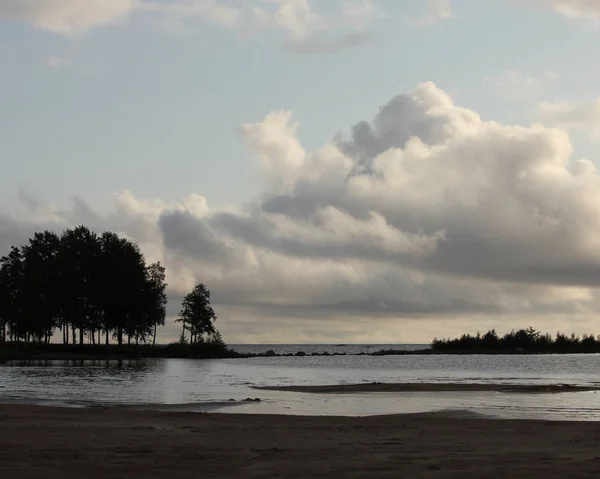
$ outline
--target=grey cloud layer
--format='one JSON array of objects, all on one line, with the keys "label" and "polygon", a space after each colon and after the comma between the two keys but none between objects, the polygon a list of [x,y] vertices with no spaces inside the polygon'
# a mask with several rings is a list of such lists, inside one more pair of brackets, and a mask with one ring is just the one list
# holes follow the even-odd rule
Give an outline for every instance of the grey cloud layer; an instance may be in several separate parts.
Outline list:
[{"label": "grey cloud layer", "polygon": [[[571,145],[565,132],[541,127],[514,127],[481,121],[477,113],[455,106],[448,95],[430,83],[419,86],[412,94],[398,96],[382,107],[372,122],[359,122],[352,130],[351,139],[338,138],[316,152],[305,152],[295,137],[296,126],[286,112],[271,113],[263,122],[242,128],[250,148],[260,156],[273,189],[265,193],[259,205],[234,214],[214,212],[202,218],[178,217],[203,233],[194,240],[179,238],[177,245],[193,257],[233,254],[233,249],[217,248],[215,241],[222,239],[245,250],[235,252],[237,267],[249,260],[248,268],[260,268],[260,278],[273,275],[287,285],[285,273],[271,269],[267,258],[276,259],[280,269],[297,272],[299,264],[349,268],[341,288],[350,293],[350,300],[328,288],[324,299],[313,293],[313,307],[410,314],[426,314],[476,311],[509,312],[513,310],[546,309],[544,296],[565,285],[567,307],[578,308],[593,301],[593,293],[576,287],[600,285],[600,255],[595,246],[599,232],[597,202],[600,186],[593,164],[584,160],[570,164]],[[531,288],[506,293],[510,283],[531,283]],[[475,285],[474,277],[486,280]],[[173,233],[164,229],[165,238]]]}]

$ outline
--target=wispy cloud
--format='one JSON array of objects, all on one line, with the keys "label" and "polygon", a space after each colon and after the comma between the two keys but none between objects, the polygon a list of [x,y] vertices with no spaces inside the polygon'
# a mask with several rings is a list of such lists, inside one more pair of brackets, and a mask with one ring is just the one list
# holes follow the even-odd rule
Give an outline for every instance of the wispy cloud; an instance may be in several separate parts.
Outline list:
[{"label": "wispy cloud", "polygon": [[170,2],[158,1],[152,1],[140,3],[139,10],[143,12],[149,12],[159,14],[171,23],[181,24],[199,19],[207,21],[226,28],[233,28],[238,24],[242,15],[242,8],[224,4],[214,0],[189,0],[179,1],[175,0]]},{"label": "wispy cloud", "polygon": [[427,0],[427,11],[425,15],[415,21],[415,26],[420,27],[425,27],[434,25],[451,19],[455,17],[452,5],[451,0]]},{"label": "wispy cloud", "polygon": [[293,53],[299,54],[336,53],[341,51],[370,43],[374,38],[372,34],[368,32],[356,32],[348,34],[336,39],[328,41],[318,38],[310,38],[299,41],[288,41],[286,45],[287,50]]},{"label": "wispy cloud", "polygon": [[597,0],[528,0],[529,3],[543,7],[547,7],[551,8],[560,14],[573,19],[591,20],[596,21],[600,20],[600,2]]},{"label": "wispy cloud", "polygon": [[69,37],[75,37],[96,28],[125,23],[134,15],[150,15],[156,17],[156,24],[171,34],[192,34],[208,24],[245,36],[267,31],[279,31],[289,51],[299,53],[329,53],[365,43],[372,37],[367,28],[377,12],[372,0],[332,0],[329,6],[334,7],[326,14],[318,12],[312,0],[172,0],[65,0],[4,0],[0,5],[0,20],[10,20],[23,22],[41,30]]},{"label": "wispy cloud", "polygon": [[558,81],[558,76],[550,71],[540,75],[530,75],[514,70],[507,70],[496,76],[483,76],[483,82],[484,84],[502,94],[510,97],[521,98],[542,94],[548,87]]},{"label": "wispy cloud", "polygon": [[50,56],[52,57],[47,58],[45,62],[46,66],[50,68],[58,69],[69,65],[70,62],[68,58],[64,57],[54,56]]},{"label": "wispy cloud", "polygon": [[0,19],[24,22],[32,25],[37,29],[72,37],[98,27],[117,24],[126,20],[139,6],[139,0],[5,0],[0,1]]},{"label": "wispy cloud", "polygon": [[553,11],[569,20],[574,24],[585,30],[594,31],[600,26],[600,2],[596,0],[512,0],[515,6],[542,9]]},{"label": "wispy cloud", "polygon": [[539,104],[537,108],[539,116],[544,123],[566,129],[578,129],[587,132],[593,140],[600,141],[600,97],[595,99],[583,101],[543,102]]}]

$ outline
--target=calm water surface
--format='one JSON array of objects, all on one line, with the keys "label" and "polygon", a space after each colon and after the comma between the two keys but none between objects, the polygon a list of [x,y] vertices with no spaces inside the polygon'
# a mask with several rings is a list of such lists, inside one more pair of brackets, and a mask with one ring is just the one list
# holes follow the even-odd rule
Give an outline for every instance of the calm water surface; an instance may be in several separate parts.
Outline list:
[{"label": "calm water surface", "polygon": [[[596,392],[555,394],[457,393],[395,393],[324,395],[253,390],[251,386],[336,384],[370,382],[478,382],[516,384],[546,384],[565,383],[583,385],[600,385],[600,355],[486,356],[357,356],[261,358],[237,360],[208,360],[200,361],[175,359],[130,361],[40,361],[0,363],[0,401],[11,401],[78,406],[95,405],[142,404],[154,408],[167,407],[184,410],[208,411],[209,403],[260,396],[262,402],[222,408],[222,412],[335,415],[364,415],[420,412],[446,410],[464,411],[504,418],[541,418],[545,419],[600,420],[600,394]],[[305,347],[293,346],[295,350],[309,350]]]}]

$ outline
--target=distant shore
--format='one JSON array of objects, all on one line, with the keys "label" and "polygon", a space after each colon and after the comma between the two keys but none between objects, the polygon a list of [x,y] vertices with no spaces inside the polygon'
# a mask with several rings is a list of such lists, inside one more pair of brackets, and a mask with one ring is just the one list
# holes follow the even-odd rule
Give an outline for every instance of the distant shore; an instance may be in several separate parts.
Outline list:
[{"label": "distant shore", "polygon": [[70,409],[22,405],[0,405],[0,477],[17,479],[85,477],[89,479],[120,477],[152,479],[189,477],[200,474],[204,478],[258,479],[266,477],[305,478],[383,478],[416,477],[424,478],[461,477],[596,478],[600,473],[597,437],[598,423],[582,422],[552,422],[521,420],[496,420],[442,413],[396,416],[350,417],[312,417],[143,411],[103,408]]},{"label": "distant shore", "polygon": [[407,350],[401,349],[388,349],[369,352],[307,352],[303,351],[300,344],[296,352],[280,353],[270,349],[257,353],[240,353],[226,346],[171,344],[144,345],[126,344],[121,345],[65,344],[52,343],[48,344],[31,343],[27,344],[0,343],[0,361],[19,360],[107,360],[184,358],[197,359],[239,359],[293,357],[325,357],[348,356],[408,356],[431,355],[534,355],[557,354],[573,354],[582,352],[566,350],[550,353],[545,351],[501,350],[487,350],[483,349],[443,351],[430,349]]},{"label": "distant shore", "polygon": [[520,385],[473,383],[384,383],[374,382],[372,383],[310,386],[270,386],[256,387],[252,389],[262,390],[330,394],[361,393],[389,393],[412,392],[494,392],[531,394],[536,393],[549,393],[582,392],[600,390],[600,387],[577,386],[565,384],[543,385]]}]

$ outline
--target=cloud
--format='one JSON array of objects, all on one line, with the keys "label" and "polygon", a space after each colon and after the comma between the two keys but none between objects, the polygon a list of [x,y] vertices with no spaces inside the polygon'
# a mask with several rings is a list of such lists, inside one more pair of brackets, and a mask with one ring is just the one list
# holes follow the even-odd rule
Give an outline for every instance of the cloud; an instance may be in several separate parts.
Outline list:
[{"label": "cloud", "polygon": [[556,74],[548,72],[542,75],[537,76],[529,75],[513,70],[508,70],[497,76],[485,76],[483,79],[484,84],[505,95],[519,99],[538,95],[544,92],[548,85],[555,83],[558,78]]},{"label": "cloud", "polygon": [[69,60],[67,58],[63,57],[52,56],[48,58],[47,58],[45,63],[49,68],[58,69],[68,65],[69,64]]},{"label": "cloud", "polygon": [[[326,14],[317,12],[311,0],[233,0],[87,0],[83,2],[79,0],[6,0],[0,4],[0,20],[15,20],[27,23],[40,30],[71,37],[77,36],[95,28],[124,23],[135,14],[153,16],[164,31],[178,35],[194,34],[203,24],[214,25],[245,37],[267,31],[277,31],[283,34],[286,47],[291,52],[304,54],[329,53],[364,44],[371,40],[372,35],[368,30],[368,25],[378,14],[371,0],[332,0],[333,11]],[[58,58],[50,58],[49,66],[57,67],[61,63]]]},{"label": "cloud", "polygon": [[364,44],[371,40],[371,35],[367,29],[369,22],[375,17],[377,12],[371,0],[339,1],[331,2],[335,9],[334,13],[324,14],[316,12],[312,0],[279,0],[242,2],[225,5],[212,0],[188,0],[178,3],[158,3],[144,4],[142,9],[162,12],[167,15],[165,20],[169,26],[176,24],[182,28],[195,18],[201,18],[219,26],[234,30],[246,36],[267,31],[277,31],[283,33],[287,49],[292,52],[305,54],[337,52],[347,48]]},{"label": "cloud", "polygon": [[187,1],[146,1],[140,4],[140,10],[142,11],[161,14],[164,18],[163,21],[171,27],[176,26],[181,28],[186,21],[201,19],[226,28],[232,28],[238,25],[242,15],[242,9],[237,7],[221,3],[215,0],[189,0]]},{"label": "cloud", "polygon": [[426,14],[415,22],[415,26],[422,27],[430,26],[449,20],[455,17],[452,5],[451,0],[427,0],[427,10]]},{"label": "cloud", "polygon": [[93,28],[116,24],[125,20],[133,13],[139,4],[137,0],[3,0],[0,4],[0,19],[13,20],[29,23],[37,29],[68,36],[73,36],[87,31]]},{"label": "cloud", "polygon": [[600,3],[595,0],[529,0],[530,3],[545,7],[551,8],[560,14],[570,18],[596,21],[600,19]]},{"label": "cloud", "polygon": [[556,102],[543,102],[538,105],[538,112],[541,119],[544,123],[568,129],[580,129],[589,133],[592,139],[596,140],[600,139],[600,97],[594,100],[588,101]]},{"label": "cloud", "polygon": [[[575,20],[581,20],[587,23],[592,23],[597,24],[600,19],[600,3],[596,0],[519,0],[512,2],[521,7],[528,6],[550,9],[563,16]],[[415,26],[422,27],[430,26],[456,17],[453,10],[452,0],[427,0],[427,11],[425,15],[413,22]]]},{"label": "cloud", "polygon": [[26,238],[32,230],[85,223],[96,229],[110,229],[138,241],[150,261],[161,260],[167,267],[171,314],[196,280],[208,283],[228,338],[285,338],[272,331],[295,331],[301,337],[318,328],[322,335],[357,335],[355,324],[401,325],[410,320],[447,326],[433,335],[454,334],[453,323],[463,328],[467,319],[517,326],[516,321],[539,324],[549,317],[582,318],[582,325],[600,311],[600,179],[592,161],[571,159],[572,147],[566,132],[538,125],[512,126],[482,120],[476,112],[456,105],[451,97],[432,83],[423,83],[410,93],[398,95],[381,106],[372,119],[356,123],[347,135],[339,134],[312,152],[303,147],[297,136],[299,127],[289,111],[273,112],[260,122],[243,125],[239,130],[244,142],[262,163],[265,186],[261,195],[248,203],[223,209],[211,208],[206,198],[197,194],[174,202],[139,198],[129,191],[115,196],[113,212],[102,217],[81,199],[75,199],[71,207],[61,211],[22,193],[23,211],[0,215],[0,249]]},{"label": "cloud", "polygon": [[366,32],[348,33],[338,39],[330,40],[325,40],[318,38],[312,38],[299,41],[292,40],[287,42],[286,47],[291,53],[302,54],[316,54],[337,53],[341,51],[370,43],[373,39],[373,34]]}]

